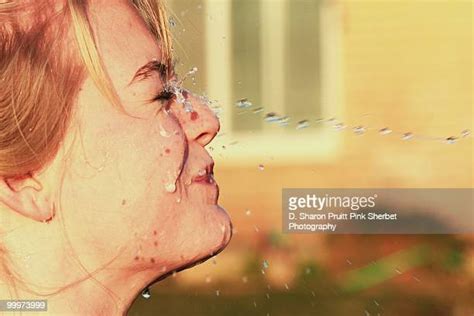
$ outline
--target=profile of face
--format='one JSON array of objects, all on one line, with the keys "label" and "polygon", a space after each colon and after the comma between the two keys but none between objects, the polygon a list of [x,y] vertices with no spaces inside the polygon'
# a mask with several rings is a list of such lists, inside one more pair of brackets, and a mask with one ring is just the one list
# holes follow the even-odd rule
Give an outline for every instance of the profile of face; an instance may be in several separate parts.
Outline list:
[{"label": "profile of face", "polygon": [[[225,211],[217,205],[218,188],[213,178],[213,161],[205,147],[215,136],[219,129],[219,121],[203,99],[185,90],[184,95],[194,110],[190,112],[176,99],[149,101],[166,88],[166,82],[159,70],[161,48],[147,28],[145,23],[128,0],[115,1],[91,1],[90,9],[91,23],[104,66],[122,102],[125,112],[114,107],[98,90],[91,78],[87,77],[79,93],[69,129],[57,155],[36,177],[41,189],[32,190],[43,200],[55,206],[53,218],[47,223],[22,219],[26,228],[19,233],[13,232],[5,237],[5,246],[21,243],[25,245],[21,253],[28,255],[28,260],[11,259],[19,270],[24,271],[26,280],[39,292],[43,289],[58,289],[91,276],[128,304],[122,292],[136,296],[144,287],[166,274],[189,267],[218,253],[229,243],[232,234],[231,223]],[[143,76],[143,66],[149,64],[151,71]]]}]

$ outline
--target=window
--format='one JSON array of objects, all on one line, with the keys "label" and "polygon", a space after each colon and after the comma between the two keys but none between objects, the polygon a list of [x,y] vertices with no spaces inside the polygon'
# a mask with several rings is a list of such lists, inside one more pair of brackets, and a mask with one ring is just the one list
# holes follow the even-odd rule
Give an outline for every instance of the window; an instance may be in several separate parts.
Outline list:
[{"label": "window", "polygon": [[[228,142],[238,141],[238,146],[219,163],[243,164],[247,161],[255,164],[255,158],[274,156],[279,162],[296,161],[301,158],[307,161],[309,156],[317,160],[328,159],[336,154],[342,140],[340,134],[315,123],[317,118],[335,116],[343,120],[342,47],[340,5],[330,0],[201,0],[205,34],[199,37],[205,57],[203,61],[195,61],[205,65],[205,71],[199,75],[201,80],[205,79],[205,90],[212,99],[218,100],[223,109],[221,116],[222,132]],[[264,115],[270,111],[290,118],[287,126],[265,122]],[[251,108],[243,109],[235,107],[237,100],[245,98],[253,104]],[[296,130],[297,122],[306,119],[310,122],[310,127]],[[253,113],[255,109],[261,107],[263,112]]]}]

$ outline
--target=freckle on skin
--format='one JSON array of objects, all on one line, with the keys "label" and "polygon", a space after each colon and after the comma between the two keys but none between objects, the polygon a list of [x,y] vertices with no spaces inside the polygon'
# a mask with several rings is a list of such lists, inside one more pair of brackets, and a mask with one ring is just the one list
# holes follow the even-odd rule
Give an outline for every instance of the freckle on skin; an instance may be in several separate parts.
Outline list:
[{"label": "freckle on skin", "polygon": [[122,201],[122,205],[125,205],[126,204],[126,200],[124,198]]},{"label": "freckle on skin", "polygon": [[155,259],[153,258],[151,258],[150,261],[151,263],[155,263]]},{"label": "freckle on skin", "polygon": [[165,151],[165,153],[169,154],[170,153],[170,149],[166,148]]},{"label": "freckle on skin", "polygon": [[158,242],[156,240],[154,243],[155,248],[158,244]]},{"label": "freckle on skin", "polygon": [[135,259],[136,262],[137,260],[138,262],[139,258],[137,255],[134,259]]},{"label": "freckle on skin", "polygon": [[154,229],[153,233],[156,237],[157,234],[157,231],[155,230]]},{"label": "freckle on skin", "polygon": [[197,112],[193,111],[192,113],[191,111],[190,117],[191,115],[191,120],[194,121],[199,118],[199,116]]}]

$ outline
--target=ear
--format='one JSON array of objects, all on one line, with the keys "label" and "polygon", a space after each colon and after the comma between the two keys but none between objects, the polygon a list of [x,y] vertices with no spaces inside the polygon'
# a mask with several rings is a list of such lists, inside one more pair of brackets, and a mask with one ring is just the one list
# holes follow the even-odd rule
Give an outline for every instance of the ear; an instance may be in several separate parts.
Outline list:
[{"label": "ear", "polygon": [[30,174],[22,178],[8,179],[0,178],[0,202],[8,206],[11,210],[15,211],[23,216],[39,222],[49,222],[54,217],[55,213],[54,205],[38,180]]}]

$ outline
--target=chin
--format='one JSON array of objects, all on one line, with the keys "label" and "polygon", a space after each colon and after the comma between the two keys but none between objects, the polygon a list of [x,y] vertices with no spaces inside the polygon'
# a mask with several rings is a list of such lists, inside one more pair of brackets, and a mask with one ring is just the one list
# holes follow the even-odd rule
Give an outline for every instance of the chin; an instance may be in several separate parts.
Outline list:
[{"label": "chin", "polygon": [[232,226],[231,219],[223,208],[216,204],[201,204],[191,202],[185,219],[183,219],[182,226],[175,228],[180,230],[178,239],[176,245],[179,245],[178,255],[180,263],[185,267],[194,265],[206,260],[224,250],[229,243],[232,237]]}]

